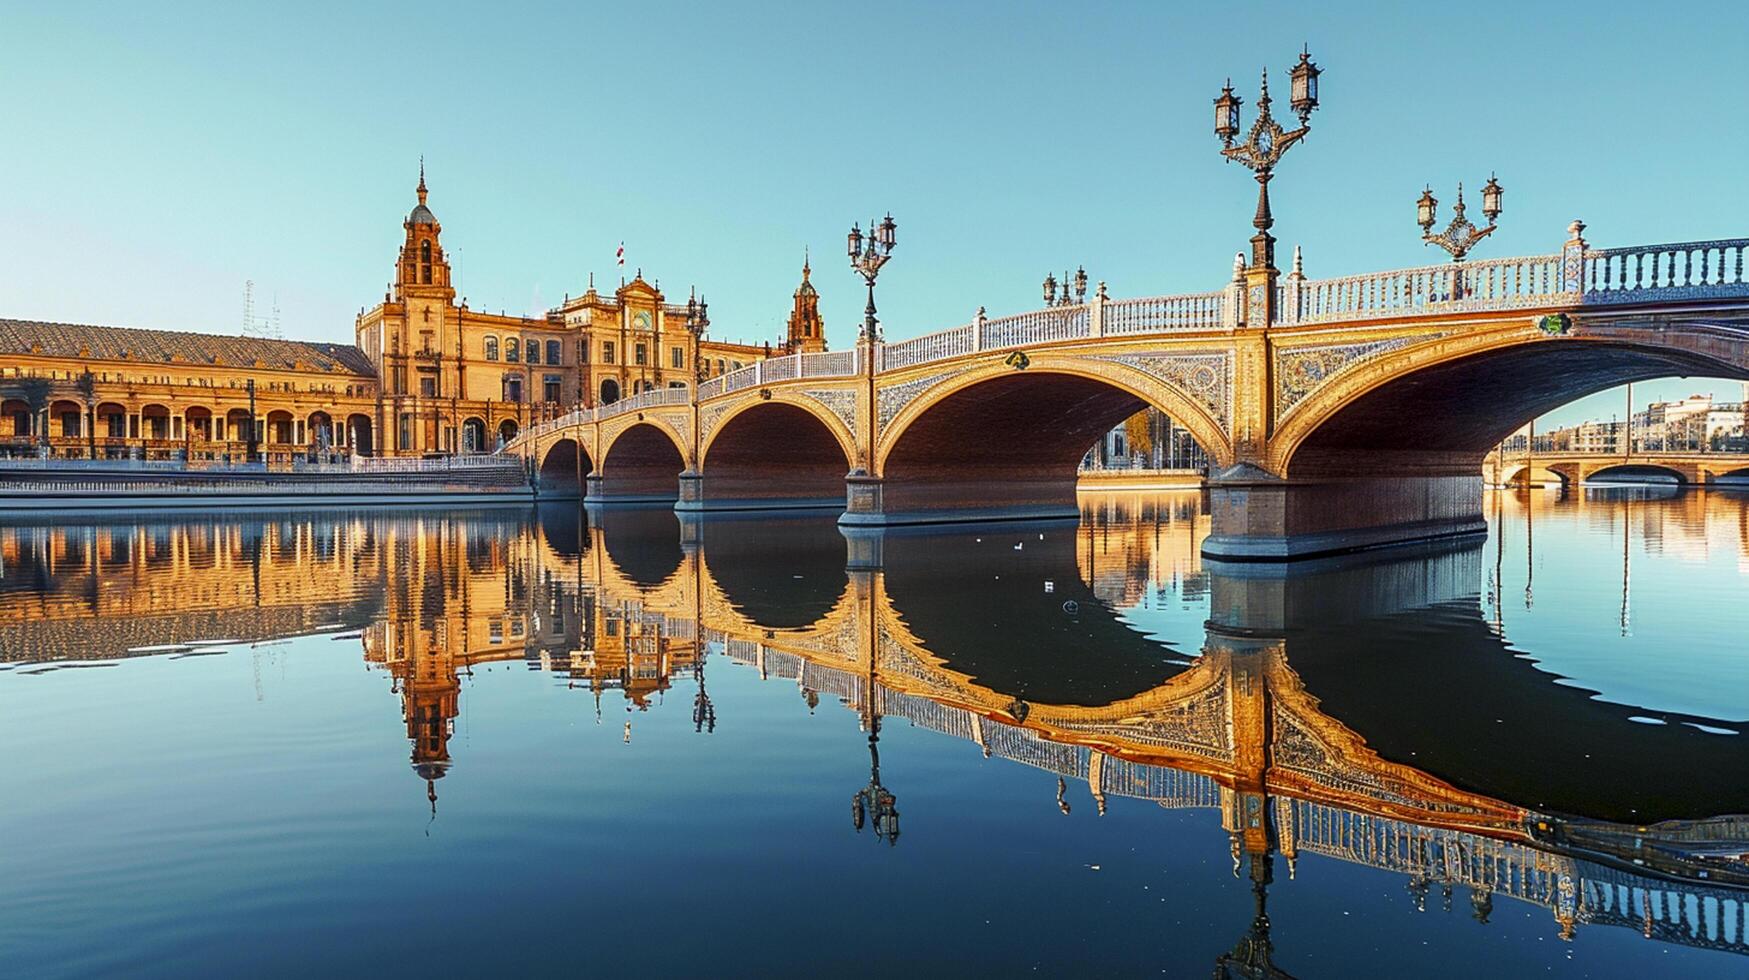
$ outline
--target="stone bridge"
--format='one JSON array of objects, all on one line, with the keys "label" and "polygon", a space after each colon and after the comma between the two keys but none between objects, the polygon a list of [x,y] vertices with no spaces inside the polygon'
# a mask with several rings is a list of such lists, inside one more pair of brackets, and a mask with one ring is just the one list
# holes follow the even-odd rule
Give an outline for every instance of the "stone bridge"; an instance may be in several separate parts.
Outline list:
[{"label": "stone bridge", "polygon": [[1483,474],[1486,484],[1497,486],[1558,482],[1565,487],[1577,486],[1599,476],[1627,479],[1650,476],[1674,479],[1683,486],[1705,486],[1726,477],[1743,478],[1749,486],[1749,453],[1640,451],[1628,454],[1579,451],[1545,451],[1526,455],[1521,452],[1490,453],[1484,463]]},{"label": "stone bridge", "polygon": [[872,526],[1075,515],[1076,464],[1099,435],[1146,405],[1159,408],[1191,432],[1210,456],[1213,526],[1204,553],[1234,560],[1280,560],[1483,530],[1480,468],[1485,454],[1526,420],[1582,396],[1628,382],[1688,374],[1749,379],[1749,283],[1743,271],[1748,239],[1592,250],[1575,222],[1569,241],[1555,254],[1444,265],[1325,280],[1306,279],[1297,256],[1290,275],[1237,263],[1231,283],[1208,294],[1112,299],[1101,286],[1089,302],[971,323],[899,342],[769,359],[690,389],[661,389],[533,427],[505,448],[538,471],[544,496],[584,495],[589,503],[671,501],[681,511],[816,507],[842,510],[843,524]]}]

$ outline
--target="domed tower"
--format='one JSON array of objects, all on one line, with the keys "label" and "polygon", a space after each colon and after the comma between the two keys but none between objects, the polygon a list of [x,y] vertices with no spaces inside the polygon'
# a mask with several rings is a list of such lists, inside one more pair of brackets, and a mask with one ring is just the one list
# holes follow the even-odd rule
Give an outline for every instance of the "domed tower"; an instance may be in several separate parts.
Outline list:
[{"label": "domed tower", "polygon": [[819,295],[809,279],[811,271],[809,261],[805,254],[801,283],[793,297],[792,311],[788,320],[786,346],[790,352],[820,352],[826,350],[822,319],[818,309]]},{"label": "domed tower", "polygon": [[418,202],[404,222],[406,238],[399,257],[396,284],[396,299],[404,302],[413,297],[437,299],[447,304],[454,296],[449,267],[440,244],[441,226],[427,204],[428,193],[421,161],[419,182],[416,189]]}]

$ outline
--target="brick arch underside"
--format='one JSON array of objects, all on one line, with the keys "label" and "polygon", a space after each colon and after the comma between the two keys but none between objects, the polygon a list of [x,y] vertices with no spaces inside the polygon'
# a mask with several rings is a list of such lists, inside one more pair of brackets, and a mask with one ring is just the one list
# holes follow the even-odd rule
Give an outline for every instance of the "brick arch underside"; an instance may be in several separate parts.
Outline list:
[{"label": "brick arch underside", "polygon": [[1083,456],[1103,434],[1149,405],[1143,398],[1104,382],[1075,375],[1038,372],[1018,372],[970,385],[943,398],[913,419],[886,456],[883,468],[883,508],[889,516],[947,511],[1019,517],[1060,512],[1075,515],[1077,469]]},{"label": "brick arch underside", "polygon": [[851,466],[838,440],[822,420],[796,405],[776,402],[753,405],[728,419],[707,448],[702,467],[708,497],[713,501],[782,502],[787,504],[828,506],[843,510],[846,490],[845,477]]},{"label": "brick arch underside", "polygon": [[1328,416],[1292,450],[1285,476],[1308,479],[1380,476],[1477,476],[1486,453],[1532,418],[1588,395],[1627,383],[1676,376],[1749,377],[1743,370],[1694,354],[1673,350],[1590,342],[1539,342],[1479,353],[1403,374],[1360,395]]},{"label": "brick arch underside", "polygon": [[601,468],[601,494],[604,499],[673,500],[678,496],[679,477],[684,467],[683,457],[673,438],[651,423],[639,422],[621,433],[607,449]]},{"label": "brick arch underside", "polygon": [[543,458],[539,471],[541,495],[545,497],[582,496],[584,481],[593,470],[593,464],[587,453],[581,450],[576,440],[565,438],[554,442]]},{"label": "brick arch underside", "polygon": [[1685,485],[1689,483],[1689,477],[1680,470],[1674,467],[1651,463],[1625,463],[1601,467],[1591,471],[1585,477],[1586,481],[1596,480],[1629,483],[1639,481],[1656,480],[1662,482],[1668,482],[1673,480],[1676,484]]}]

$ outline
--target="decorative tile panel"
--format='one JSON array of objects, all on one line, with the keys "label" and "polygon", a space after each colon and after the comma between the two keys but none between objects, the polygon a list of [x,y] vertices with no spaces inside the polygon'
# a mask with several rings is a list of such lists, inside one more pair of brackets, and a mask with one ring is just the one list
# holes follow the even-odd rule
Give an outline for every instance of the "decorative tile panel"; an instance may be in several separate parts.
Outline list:
[{"label": "decorative tile panel", "polygon": [[882,388],[877,391],[877,411],[880,429],[884,431],[903,409],[917,396],[927,389],[954,376],[955,372],[945,372]]},{"label": "decorative tile panel", "polygon": [[1275,407],[1277,420],[1284,418],[1305,398],[1333,377],[1372,358],[1416,344],[1436,339],[1444,334],[1434,333],[1366,342],[1277,349],[1274,354],[1275,382]]},{"label": "decorative tile panel", "polygon": [[1142,353],[1103,356],[1099,359],[1118,363],[1136,369],[1182,392],[1207,409],[1224,433],[1231,434],[1232,372],[1231,355],[1226,351],[1204,352]]},{"label": "decorative tile panel", "polygon": [[861,446],[862,436],[857,410],[858,392],[852,389],[835,388],[833,389],[804,389],[802,394],[822,405],[843,423],[852,434],[852,443]]}]

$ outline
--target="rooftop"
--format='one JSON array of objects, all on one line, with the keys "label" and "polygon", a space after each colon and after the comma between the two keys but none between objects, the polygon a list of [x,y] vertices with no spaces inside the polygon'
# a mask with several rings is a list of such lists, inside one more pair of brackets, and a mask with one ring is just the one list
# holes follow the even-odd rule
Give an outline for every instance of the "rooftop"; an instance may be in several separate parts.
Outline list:
[{"label": "rooftop", "polygon": [[46,322],[0,318],[0,354],[22,355],[156,364],[183,363],[210,365],[255,366],[285,370],[310,370],[372,378],[376,375],[366,355],[357,346],[175,331]]}]

